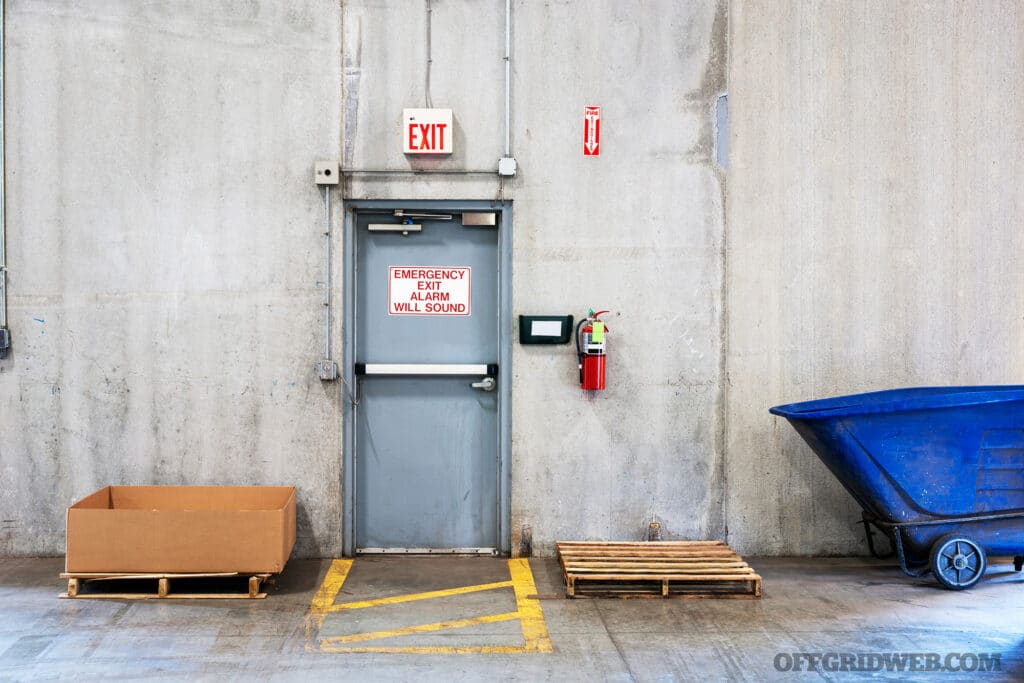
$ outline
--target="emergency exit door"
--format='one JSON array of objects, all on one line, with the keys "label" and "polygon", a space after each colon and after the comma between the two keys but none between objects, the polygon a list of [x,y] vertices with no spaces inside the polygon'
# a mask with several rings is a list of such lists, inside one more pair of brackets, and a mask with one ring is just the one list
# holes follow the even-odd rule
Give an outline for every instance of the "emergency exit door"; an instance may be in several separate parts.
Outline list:
[{"label": "emergency exit door", "polygon": [[507,547],[502,520],[502,396],[507,395],[499,331],[502,316],[501,253],[501,211],[476,212],[464,221],[463,211],[432,205],[428,208],[357,208],[353,223],[354,269],[354,329],[349,356],[356,395],[352,410],[354,457],[349,460],[354,501],[354,552],[439,552],[494,553]]}]

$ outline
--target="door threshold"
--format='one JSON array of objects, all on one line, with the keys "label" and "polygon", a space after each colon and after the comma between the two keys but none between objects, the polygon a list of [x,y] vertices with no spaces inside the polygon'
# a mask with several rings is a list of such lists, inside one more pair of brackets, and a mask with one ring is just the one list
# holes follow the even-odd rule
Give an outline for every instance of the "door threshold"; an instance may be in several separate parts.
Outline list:
[{"label": "door threshold", "polygon": [[498,549],[493,547],[481,548],[404,548],[394,547],[382,548],[369,547],[367,548],[357,548],[356,553],[361,555],[382,554],[409,555],[442,555],[495,556],[499,555]]}]

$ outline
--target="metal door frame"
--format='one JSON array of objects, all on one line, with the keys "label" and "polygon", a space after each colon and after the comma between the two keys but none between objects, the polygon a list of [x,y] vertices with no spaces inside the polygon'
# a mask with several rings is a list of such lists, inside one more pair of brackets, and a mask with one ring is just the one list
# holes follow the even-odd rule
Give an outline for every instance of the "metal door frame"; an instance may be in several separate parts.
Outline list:
[{"label": "metal door frame", "polygon": [[498,396],[497,530],[498,548],[503,555],[511,554],[511,472],[511,407],[512,307],[511,284],[512,244],[512,202],[483,200],[454,201],[450,200],[344,200],[343,269],[343,347],[342,362],[343,394],[342,549],[345,557],[353,556],[356,548],[355,523],[357,507],[355,469],[356,465],[355,408],[351,399],[356,397],[354,363],[356,320],[356,225],[358,213],[362,210],[374,211],[404,209],[450,213],[475,212],[494,212],[498,215],[497,228],[471,227],[466,229],[481,230],[498,229],[498,318],[497,322],[499,367],[497,392]]}]

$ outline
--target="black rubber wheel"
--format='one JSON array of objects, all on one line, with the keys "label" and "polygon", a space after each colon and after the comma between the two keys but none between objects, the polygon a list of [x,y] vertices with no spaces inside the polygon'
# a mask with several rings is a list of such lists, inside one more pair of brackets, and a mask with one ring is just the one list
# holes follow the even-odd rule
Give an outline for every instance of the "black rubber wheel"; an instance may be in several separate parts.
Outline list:
[{"label": "black rubber wheel", "polygon": [[931,554],[931,565],[933,574],[940,584],[951,590],[964,590],[976,584],[984,574],[986,567],[986,557],[983,549],[973,539],[957,534],[950,534],[939,539],[933,546]]},{"label": "black rubber wheel", "polygon": [[1020,572],[1024,566],[1024,556],[1018,555],[1013,557],[1014,568],[1016,572]]}]

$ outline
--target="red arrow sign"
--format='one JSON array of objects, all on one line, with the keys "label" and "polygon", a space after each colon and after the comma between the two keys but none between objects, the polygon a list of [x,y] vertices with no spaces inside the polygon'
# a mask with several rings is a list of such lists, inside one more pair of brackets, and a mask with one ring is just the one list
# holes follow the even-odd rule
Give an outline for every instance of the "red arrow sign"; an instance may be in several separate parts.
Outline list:
[{"label": "red arrow sign", "polygon": [[600,130],[601,106],[585,106],[585,128],[583,152],[584,156],[600,156]]}]

